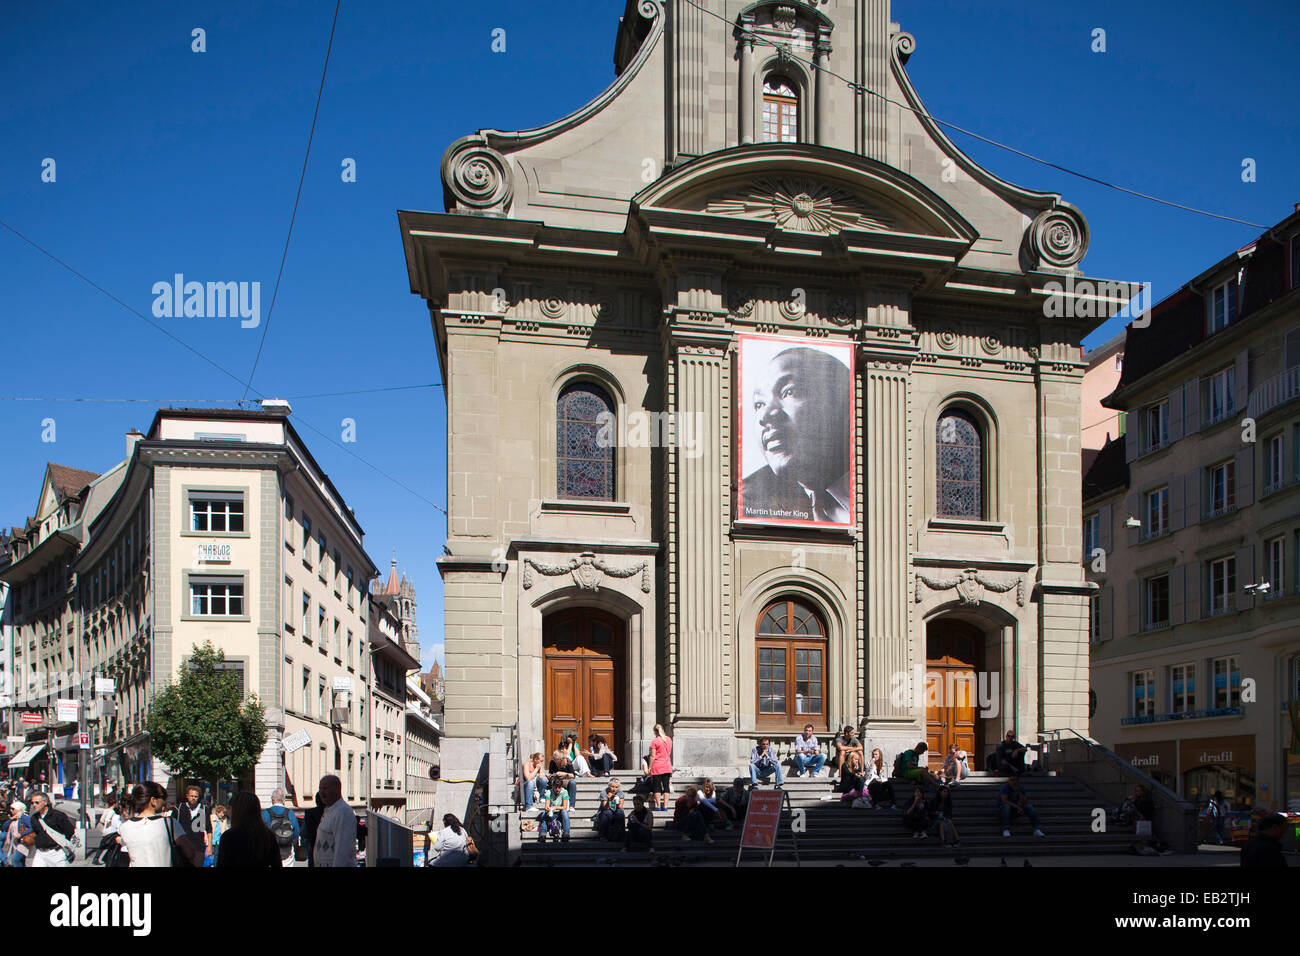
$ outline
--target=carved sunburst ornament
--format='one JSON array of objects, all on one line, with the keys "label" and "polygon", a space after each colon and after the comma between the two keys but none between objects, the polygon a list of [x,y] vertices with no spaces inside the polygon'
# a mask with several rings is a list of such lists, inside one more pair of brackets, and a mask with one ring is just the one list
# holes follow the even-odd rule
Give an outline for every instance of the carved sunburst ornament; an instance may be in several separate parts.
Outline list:
[{"label": "carved sunburst ornament", "polygon": [[764,219],[774,222],[779,228],[792,232],[834,234],[846,228],[884,231],[889,228],[888,223],[872,216],[849,192],[821,184],[760,181],[744,190],[710,202],[705,210],[710,213]]}]

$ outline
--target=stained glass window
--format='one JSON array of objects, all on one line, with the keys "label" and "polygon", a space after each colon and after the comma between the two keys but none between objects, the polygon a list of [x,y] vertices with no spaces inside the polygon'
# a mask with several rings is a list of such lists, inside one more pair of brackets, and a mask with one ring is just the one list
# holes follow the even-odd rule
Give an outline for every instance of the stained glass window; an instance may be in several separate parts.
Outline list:
[{"label": "stained glass window", "polygon": [[761,616],[756,637],[757,673],[757,714],[769,725],[801,724],[799,718],[824,716],[825,660],[825,628],[813,609],[797,601],[782,600],[768,607]]},{"label": "stained glass window", "polygon": [[959,410],[948,410],[940,417],[937,426],[937,447],[938,469],[937,496],[938,514],[942,516],[972,518],[982,518],[984,514],[982,439],[978,424],[970,414]]},{"label": "stained glass window", "polygon": [[559,497],[611,501],[614,497],[614,474],[613,405],[606,392],[587,381],[569,384],[561,393],[557,403],[557,492]]},{"label": "stained glass window", "polygon": [[769,76],[763,85],[763,142],[798,142],[798,118],[799,100],[793,84],[782,76]]}]

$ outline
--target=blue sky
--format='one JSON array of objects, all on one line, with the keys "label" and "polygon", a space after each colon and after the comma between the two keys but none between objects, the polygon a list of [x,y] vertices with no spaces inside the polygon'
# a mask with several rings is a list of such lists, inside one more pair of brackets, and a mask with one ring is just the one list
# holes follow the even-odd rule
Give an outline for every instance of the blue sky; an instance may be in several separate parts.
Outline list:
[{"label": "blue sky", "polygon": [[[357,513],[372,557],[385,569],[393,551],[418,588],[425,662],[441,652],[441,583],[434,565],[446,536],[445,518],[428,502],[445,505],[445,403],[438,388],[311,399],[318,393],[433,383],[438,374],[427,310],[409,291],[395,211],[442,208],[439,158],[453,139],[479,128],[519,129],[544,124],[584,104],[609,83],[620,0],[538,4],[483,2],[472,5],[344,0],[292,244],[254,389],[292,399],[299,431]],[[11,4],[0,41],[0,218],[147,316],[154,283],[179,273],[201,281],[259,281],[267,312],[298,182],[333,8],[328,2],[106,4]],[[1273,224],[1299,202],[1294,61],[1300,42],[1300,7],[1286,0],[1229,10],[1217,2],[1164,4],[896,0],[892,16],[918,40],[908,71],[932,114],[1035,154],[1141,191],[1258,223]],[[243,387],[0,228],[0,397],[237,401]],[[959,147],[999,176],[1029,188],[1058,191],[1088,216],[1093,244],[1083,266],[1090,275],[1152,282],[1156,300],[1262,231],[1151,205],[952,133]],[[121,459],[125,431],[149,425],[156,403],[0,401],[0,522],[17,525],[33,510],[45,461],[104,471]],[[156,320],[216,363],[247,379],[262,332],[229,318]],[[339,447],[312,430],[341,441],[343,418],[356,420],[356,442]],[[205,29],[207,53],[191,52],[191,30]],[[491,52],[492,30],[506,29],[506,53]],[[1106,30],[1106,53],[1090,52],[1094,28]],[[341,181],[343,159],[356,159],[357,182]],[[1258,181],[1242,182],[1242,160],[1255,159]],[[46,157],[56,160],[56,182],[40,181]],[[56,420],[55,443],[41,441],[45,418]],[[1119,329],[1108,324],[1087,340],[1095,345]]]}]

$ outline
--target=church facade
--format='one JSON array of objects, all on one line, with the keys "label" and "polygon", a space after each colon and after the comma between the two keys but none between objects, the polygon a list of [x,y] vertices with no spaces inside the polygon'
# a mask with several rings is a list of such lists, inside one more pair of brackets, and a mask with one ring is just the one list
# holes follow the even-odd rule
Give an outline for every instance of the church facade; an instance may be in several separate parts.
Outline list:
[{"label": "church facade", "polygon": [[933,753],[955,743],[982,756],[1011,728],[1029,742],[1042,730],[1088,727],[1088,583],[1084,580],[1080,528],[1080,341],[1117,306],[1078,281],[1089,235],[1085,218],[1057,195],[1007,184],[966,157],[929,117],[905,71],[917,43],[891,19],[888,1],[631,0],[616,30],[614,83],[576,113],[526,132],[481,131],[452,143],[441,162],[446,211],[398,213],[412,291],[427,301],[448,403],[449,553],[438,562],[445,584],[445,779],[472,775],[493,729],[516,726],[523,751],[551,750],[562,733],[602,734],[631,770],[660,722],[674,738],[675,765],[708,773],[741,767],[758,737],[787,740],[808,722],[823,736],[852,723],[887,756],[926,738]]}]

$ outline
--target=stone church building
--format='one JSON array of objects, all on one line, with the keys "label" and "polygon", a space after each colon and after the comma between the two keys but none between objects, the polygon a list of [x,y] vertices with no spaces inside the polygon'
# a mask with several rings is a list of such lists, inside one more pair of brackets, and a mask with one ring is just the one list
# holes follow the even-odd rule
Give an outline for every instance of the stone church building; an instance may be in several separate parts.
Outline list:
[{"label": "stone church building", "polygon": [[479,131],[450,144],[441,163],[446,211],[398,214],[412,291],[427,301],[448,403],[449,538],[439,568],[445,582],[446,718],[442,778],[472,778],[494,729],[516,726],[523,752],[553,749],[564,731],[604,734],[629,772],[660,721],[669,729],[677,767],[714,773],[743,766],[757,737],[788,740],[808,722],[824,737],[851,723],[888,756],[924,737],[940,752],[954,741],[981,756],[1006,732],[1088,727],[1088,601],[1080,534],[1080,342],[1116,305],[1096,297],[1049,301],[1087,252],[1088,224],[1060,196],[1011,185],[968,159],[928,115],[905,70],[917,42],[890,19],[889,0],[629,0],[614,41],[616,79],[594,101],[540,129]]}]

